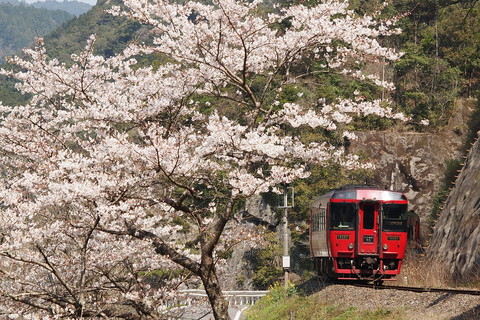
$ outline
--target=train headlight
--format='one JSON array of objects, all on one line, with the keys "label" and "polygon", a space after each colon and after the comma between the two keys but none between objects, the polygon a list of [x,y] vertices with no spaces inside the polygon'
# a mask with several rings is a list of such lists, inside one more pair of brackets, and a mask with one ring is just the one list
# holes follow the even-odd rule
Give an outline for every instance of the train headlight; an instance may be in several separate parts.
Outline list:
[{"label": "train headlight", "polygon": [[352,244],[351,242],[348,246],[348,249],[351,250],[354,248],[353,242]]},{"label": "train headlight", "polygon": [[386,244],[383,245],[383,250],[387,250],[388,249],[388,245]]}]

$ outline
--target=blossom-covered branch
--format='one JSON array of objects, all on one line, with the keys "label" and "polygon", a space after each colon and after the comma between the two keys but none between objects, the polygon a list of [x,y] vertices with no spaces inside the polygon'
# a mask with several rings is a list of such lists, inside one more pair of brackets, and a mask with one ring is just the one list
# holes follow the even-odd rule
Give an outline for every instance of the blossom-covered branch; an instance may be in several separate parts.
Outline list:
[{"label": "blossom-covered branch", "polygon": [[[322,140],[306,144],[300,137],[287,134],[293,129],[307,127],[320,131],[338,131],[356,115],[370,115],[406,120],[379,101],[367,101],[358,97],[330,102],[279,102],[281,89],[300,79],[293,71],[307,61],[320,61],[322,69],[373,83],[378,80],[352,67],[364,61],[397,60],[399,54],[378,44],[377,36],[392,33],[391,23],[368,17],[358,17],[349,10],[346,2],[329,1],[310,7],[295,5],[265,13],[259,10],[260,1],[218,0],[208,4],[187,1],[181,3],[159,0],[125,0],[125,7],[112,7],[112,14],[124,15],[150,26],[153,45],[132,44],[121,53],[110,58],[94,55],[95,35],[90,38],[84,51],[74,56],[72,66],[48,57],[40,39],[35,49],[26,50],[29,59],[15,57],[9,61],[21,67],[21,71],[0,71],[5,75],[19,79],[18,89],[34,96],[29,103],[21,106],[0,105],[0,146],[2,174],[0,178],[1,219],[0,270],[4,276],[0,281],[3,311],[27,317],[81,317],[158,318],[165,315],[168,301],[176,301],[181,283],[193,275],[200,279],[208,295],[214,316],[219,320],[229,317],[218,277],[222,267],[217,253],[242,239],[255,245],[257,233],[233,218],[241,200],[307,176],[309,163],[323,164],[333,160],[347,167],[362,166],[357,157],[343,155],[343,149]],[[168,61],[156,67],[136,63],[138,58],[159,56]],[[390,84],[380,81],[378,85],[391,88]],[[338,133],[351,138],[351,132]]]}]

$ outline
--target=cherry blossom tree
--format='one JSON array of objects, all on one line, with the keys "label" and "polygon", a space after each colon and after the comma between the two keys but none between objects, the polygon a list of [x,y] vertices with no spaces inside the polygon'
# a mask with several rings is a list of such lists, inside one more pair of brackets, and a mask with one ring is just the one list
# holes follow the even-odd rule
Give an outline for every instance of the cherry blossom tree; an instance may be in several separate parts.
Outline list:
[{"label": "cherry blossom tree", "polygon": [[[255,235],[234,217],[242,202],[247,198],[308,175],[308,164],[335,161],[347,167],[359,167],[358,159],[325,141],[305,143],[302,139],[288,134],[288,128],[309,127],[319,131],[338,131],[356,115],[373,115],[405,120],[401,114],[396,114],[382,101],[368,101],[358,96],[329,103],[321,100],[314,103],[280,103],[279,98],[283,88],[307,76],[309,68],[302,74],[291,71],[314,60],[321,63],[322,72],[335,72],[392,89],[392,85],[360,71],[362,63],[397,59],[399,55],[389,48],[382,47],[376,39],[396,32],[391,21],[380,21],[368,16],[358,17],[348,9],[348,3],[327,0],[313,7],[294,5],[266,13],[259,9],[261,1],[216,0],[209,4],[193,2],[177,3],[159,0],[125,0],[125,7],[112,7],[111,14],[127,16],[149,26],[153,40],[151,45],[134,43],[115,57],[106,58],[92,54],[95,38],[91,37],[82,53],[73,56],[73,65],[67,65],[48,57],[40,39],[35,49],[27,50],[28,58],[15,57],[9,60],[22,68],[18,72],[3,70],[3,74],[22,80],[17,89],[33,96],[29,104],[18,106],[1,105],[0,149],[1,155],[0,197],[2,202],[0,258],[0,312],[31,318],[82,317],[140,319],[165,317],[165,312],[181,310],[167,307],[179,294],[178,288],[184,280],[197,276],[205,288],[215,319],[228,319],[227,304],[222,295],[218,275],[224,265],[222,253],[239,241],[255,241]],[[163,62],[159,67],[146,66],[145,62],[160,56]],[[340,132],[344,136],[352,138],[352,133]]]}]

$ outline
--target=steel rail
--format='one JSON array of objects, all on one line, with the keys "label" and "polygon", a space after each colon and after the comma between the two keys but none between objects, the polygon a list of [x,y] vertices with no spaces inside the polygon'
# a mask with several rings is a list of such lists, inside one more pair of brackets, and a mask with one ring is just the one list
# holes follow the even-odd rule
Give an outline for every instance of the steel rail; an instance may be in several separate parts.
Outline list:
[{"label": "steel rail", "polygon": [[441,288],[416,287],[401,286],[397,286],[379,285],[369,284],[352,283],[348,284],[358,287],[363,287],[370,288],[378,290],[382,290],[386,289],[416,292],[439,292],[459,294],[480,295],[480,290],[463,289]]}]

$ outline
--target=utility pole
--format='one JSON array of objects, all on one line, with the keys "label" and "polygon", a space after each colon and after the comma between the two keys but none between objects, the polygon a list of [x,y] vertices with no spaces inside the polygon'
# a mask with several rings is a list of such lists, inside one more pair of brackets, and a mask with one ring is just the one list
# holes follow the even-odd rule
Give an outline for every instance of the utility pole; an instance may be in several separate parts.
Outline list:
[{"label": "utility pole", "polygon": [[385,69],[386,61],[384,57],[384,60],[382,64],[382,95],[381,97],[382,103],[385,99],[385,89],[384,85],[385,81]]},{"label": "utility pole", "polygon": [[[289,252],[288,231],[288,208],[292,208],[294,205],[294,187],[288,187],[288,184],[284,184],[283,197],[283,205],[278,206],[279,209],[284,209],[283,222],[283,249],[282,266],[284,270],[284,274],[285,288],[288,288],[289,282],[290,260]],[[291,195],[290,206],[288,200],[288,194],[289,188],[291,191]]]}]

